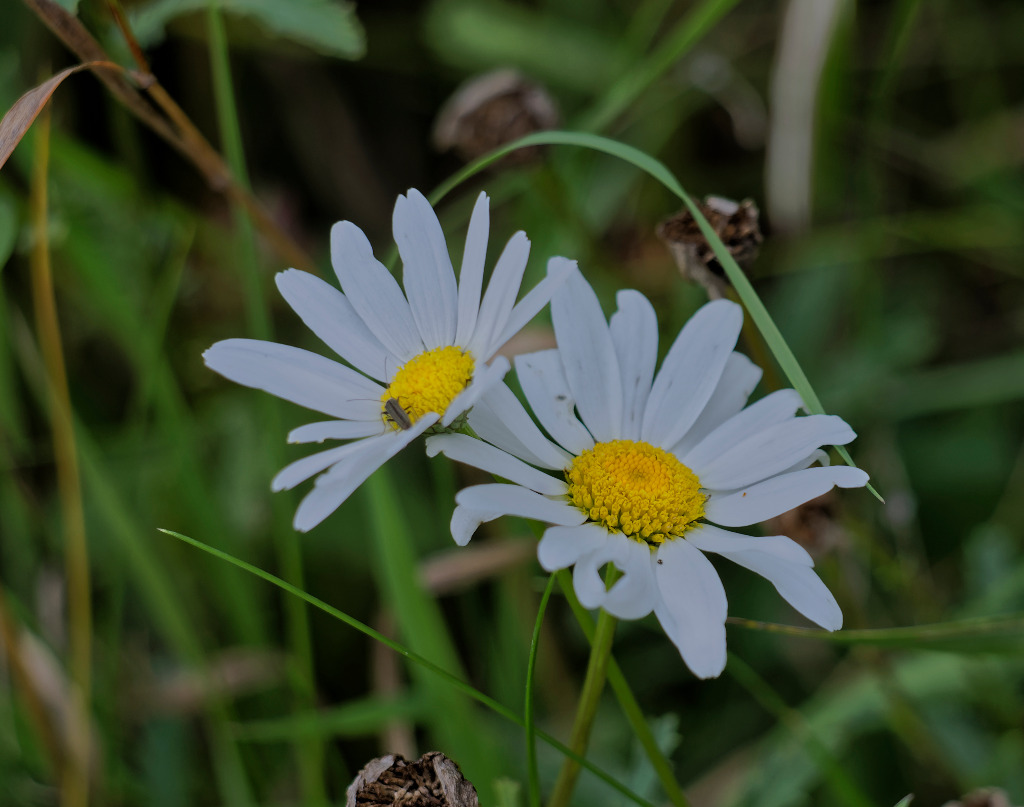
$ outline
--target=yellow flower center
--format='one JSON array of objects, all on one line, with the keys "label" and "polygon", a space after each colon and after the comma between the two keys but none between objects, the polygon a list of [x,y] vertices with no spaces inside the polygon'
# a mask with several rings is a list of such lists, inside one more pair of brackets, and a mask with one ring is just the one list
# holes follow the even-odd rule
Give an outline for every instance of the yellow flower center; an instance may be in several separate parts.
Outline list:
[{"label": "yellow flower center", "polygon": [[581,453],[566,472],[571,503],[582,510],[593,521],[640,541],[657,546],[673,536],[680,536],[695,521],[703,516],[706,496],[700,492],[699,478],[671,453],[644,442],[625,440],[596,443],[594,448]]},{"label": "yellow flower center", "polygon": [[[394,429],[406,428],[428,412],[443,414],[456,396],[467,387],[473,377],[474,361],[470,352],[454,346],[433,348],[413,358],[398,369],[390,385],[381,397],[383,418]],[[402,413],[395,411],[393,400],[408,417],[408,423],[402,423]]]}]

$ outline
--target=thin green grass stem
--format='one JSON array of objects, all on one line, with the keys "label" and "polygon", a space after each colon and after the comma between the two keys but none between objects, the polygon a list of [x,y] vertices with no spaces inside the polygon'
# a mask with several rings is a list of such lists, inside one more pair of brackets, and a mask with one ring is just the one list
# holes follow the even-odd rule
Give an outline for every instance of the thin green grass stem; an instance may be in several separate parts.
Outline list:
[{"label": "thin green grass stem", "polygon": [[733,653],[728,653],[727,671],[762,707],[790,729],[797,736],[801,738],[808,753],[818,766],[827,785],[835,797],[835,802],[850,807],[871,807],[874,803],[845,771],[837,758],[811,730],[803,716],[796,710],[789,707],[775,689],[752,668]]},{"label": "thin green grass stem", "polygon": [[[468,684],[439,665],[387,637],[364,623],[280,578],[232,555],[188,536],[166,529],[158,530],[251,574],[277,587],[382,644],[424,669],[442,678],[452,687],[507,720],[520,727],[525,728],[524,719],[513,710]],[[608,785],[640,807],[655,807],[652,803],[635,793],[598,767],[546,732],[537,729],[535,736],[563,754],[573,759]]]},{"label": "thin green grass stem", "polygon": [[[608,681],[635,736],[641,745],[671,803],[676,807],[691,807],[677,780],[671,763],[662,752],[625,677],[613,656],[609,660],[607,675]],[[574,590],[571,573],[567,570],[561,570],[555,575],[576,619],[588,640],[592,642],[595,634],[595,624],[586,609],[579,602]]]},{"label": "thin green grass stem", "polygon": [[[247,192],[250,188],[231,75],[228,44],[217,0],[211,0],[208,9],[209,54],[221,140],[229,167],[240,186]],[[233,218],[241,249],[242,278],[248,326],[255,338],[268,339],[271,335],[270,319],[263,289],[254,227],[241,206],[234,206]],[[316,699],[313,654],[308,618],[304,604],[292,598],[285,598],[288,642],[294,660],[290,677],[295,702],[300,709],[313,708]],[[325,748],[319,737],[307,737],[297,741],[294,749],[305,803],[316,805],[328,803],[324,773]],[[288,528],[284,502],[279,502],[274,507],[274,542],[278,562],[286,577],[300,587],[305,584],[300,546]],[[277,406],[270,400],[265,405],[272,431],[278,431],[273,425],[279,418]],[[275,466],[280,464],[272,457]]]},{"label": "thin green grass stem", "polygon": [[[617,619],[602,608],[599,614],[591,645],[591,651],[583,687],[570,737],[569,747],[581,757],[585,754],[605,683]],[[565,759],[550,799],[548,803],[549,807],[566,807],[570,802],[581,768],[575,759]],[[609,574],[614,576],[614,567],[609,567]]]},{"label": "thin green grass stem", "polygon": [[531,642],[527,673],[524,702],[524,722],[527,756],[529,803],[531,807],[540,807],[541,800],[535,738],[534,712],[534,690],[535,670],[542,624],[548,602],[557,578],[552,574],[549,578],[539,605]]}]

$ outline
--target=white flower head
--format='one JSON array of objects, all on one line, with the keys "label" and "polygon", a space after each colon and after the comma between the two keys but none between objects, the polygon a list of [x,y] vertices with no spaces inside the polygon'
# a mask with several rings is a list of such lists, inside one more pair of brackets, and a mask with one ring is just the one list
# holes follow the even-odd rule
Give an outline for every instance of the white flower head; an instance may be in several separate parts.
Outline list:
[{"label": "white flower head", "polygon": [[446,429],[509,371],[508,361],[501,356],[488,364],[499,348],[538,313],[576,264],[561,257],[549,260],[547,277],[516,303],[531,246],[523,231],[511,236],[482,295],[489,226],[489,198],[481,192],[472,213],[458,283],[438,219],[427,200],[415,189],[397,198],[392,226],[403,265],[403,288],[375,257],[364,233],[348,220],[334,225],[331,232],[331,258],[342,292],[312,274],[292,269],[277,274],[278,290],[307,326],[351,367],[302,349],[260,340],[230,339],[216,343],[203,354],[206,365],[227,378],[333,417],[300,427],[288,434],[289,443],[306,443],[339,440],[347,442],[296,461],[279,472],[271,484],[275,491],[292,488],[318,474],[313,490],[303,499],[294,517],[295,529],[305,532],[319,524],[382,464],[431,427]]},{"label": "white flower head", "polygon": [[[685,324],[656,374],[657,332],[655,313],[645,297],[632,289],[618,293],[618,310],[607,323],[594,292],[577,270],[550,303],[558,348],[516,357],[516,370],[528,403],[551,439],[544,435],[503,381],[488,392],[469,415],[469,424],[485,442],[462,435],[431,436],[426,449],[479,467],[512,482],[472,486],[459,492],[451,526],[456,543],[466,544],[480,523],[508,514],[549,522],[538,548],[539,561],[548,572],[573,566],[574,587],[582,605],[634,620],[653,612],[691,670],[701,678],[717,676],[725,666],[727,598],[720,580],[705,553],[719,554],[767,578],[787,601],[810,620],[831,631],[842,626],[842,614],[833,596],[813,571],[813,561],[804,549],[786,536],[748,537],[721,528],[754,525],[810,500],[832,488],[865,486],[868,475],[853,467],[810,467],[828,459],[820,446],[850,443],[855,433],[838,416],[796,416],[803,403],[795,390],[782,390],[744,407],[762,372],[734,349],[742,323],[742,308],[726,300],[707,303]],[[621,576],[607,589],[599,570],[611,563]]]}]

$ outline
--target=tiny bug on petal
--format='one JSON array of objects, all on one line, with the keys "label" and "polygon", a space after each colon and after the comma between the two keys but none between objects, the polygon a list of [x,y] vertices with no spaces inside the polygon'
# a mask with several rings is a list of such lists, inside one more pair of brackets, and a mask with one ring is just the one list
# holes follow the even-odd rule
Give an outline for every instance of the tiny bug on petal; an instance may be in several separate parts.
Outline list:
[{"label": "tiny bug on petal", "polygon": [[397,398],[389,398],[384,404],[384,416],[387,421],[395,424],[403,430],[407,430],[411,428],[412,422],[409,415],[401,405]]}]

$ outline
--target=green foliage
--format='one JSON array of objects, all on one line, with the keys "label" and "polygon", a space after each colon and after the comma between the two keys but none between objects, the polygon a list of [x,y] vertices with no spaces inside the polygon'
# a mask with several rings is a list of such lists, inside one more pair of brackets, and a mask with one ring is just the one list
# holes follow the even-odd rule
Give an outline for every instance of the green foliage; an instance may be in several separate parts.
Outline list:
[{"label": "green foliage", "polygon": [[[552,254],[574,256],[608,308],[620,287],[640,288],[658,309],[662,352],[705,293],[681,278],[654,230],[661,219],[705,192],[757,200],[768,236],[757,261],[744,273],[714,245],[754,323],[739,347],[767,370],[757,395],[793,383],[812,407],[843,416],[860,435],[850,449],[887,501],[848,490],[789,521],[765,526],[805,540],[847,619],[838,634],[804,628],[767,583],[720,563],[730,599],[729,645],[736,661],[718,681],[695,682],[653,620],[621,624],[576,805],[667,802],[742,806],[868,804],[946,802],[980,786],[999,786],[1023,802],[1024,456],[1023,195],[1017,139],[1022,98],[1017,54],[1024,13],[1016,4],[851,4],[823,40],[813,40],[777,7],[738,2],[598,4],[448,0],[394,7],[317,1],[219,0],[223,30],[207,1],[125,3],[158,78],[269,210],[329,278],[329,224],[346,218],[365,228],[380,257],[391,248],[390,215],[396,189],[433,187],[455,262],[478,187],[492,196],[491,259],[517,228],[532,239],[529,286]],[[277,296],[272,274],[286,267],[257,226],[118,106],[100,83],[83,73],[55,92],[46,225],[71,396],[94,586],[92,726],[99,745],[97,804],[341,804],[350,778],[395,735],[455,757],[491,804],[522,805],[552,791],[586,659],[588,616],[557,586],[537,622],[545,581],[531,556],[535,537],[516,522],[497,524],[454,557],[473,558],[480,545],[526,546],[516,557],[445,589],[433,588],[427,570],[445,564],[453,494],[470,478],[408,450],[308,536],[288,524],[302,491],[270,494],[272,473],[308,449],[285,446],[285,434],[308,414],[227,384],[203,367],[201,351],[226,336],[264,337],[325,352]],[[0,175],[0,606],[37,654],[21,654],[34,679],[67,691],[62,519],[31,282],[34,131],[28,134]],[[430,151],[428,130],[446,94],[476,71],[510,65],[545,84],[564,114],[560,131],[534,134],[518,145],[544,145],[536,163],[513,166],[492,156],[466,169]],[[811,81],[816,111],[809,137],[808,220],[794,225],[784,210],[802,189],[794,173],[780,200],[766,186],[787,85],[772,83],[783,61],[806,66],[820,47],[830,52]],[[0,711],[0,783],[12,805],[53,804],[56,777],[29,702],[8,665]],[[69,57],[24,4],[0,4],[0,97],[8,105]],[[80,4],[81,19],[113,53],[124,50],[99,4]],[[527,754],[525,725],[536,731],[536,760]],[[542,314],[529,336],[549,339]]]},{"label": "green foliage", "polygon": [[204,11],[214,5],[227,16],[256,23],[270,42],[277,39],[304,47],[322,55],[346,59],[358,59],[364,55],[366,47],[364,34],[353,5],[342,0],[290,0],[285,4],[271,0],[150,0],[134,8],[131,17],[132,28],[140,43],[147,48],[165,39],[167,25],[179,17]]}]

